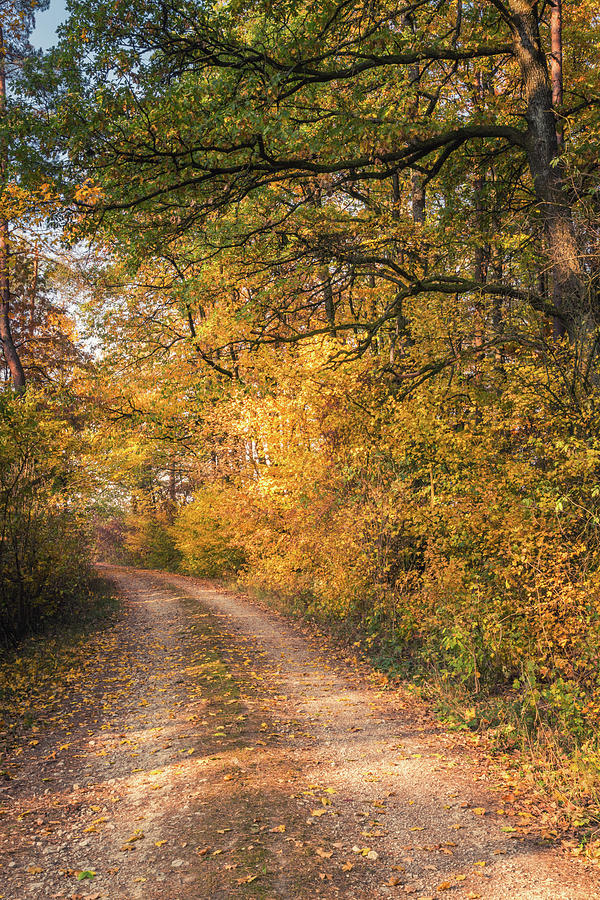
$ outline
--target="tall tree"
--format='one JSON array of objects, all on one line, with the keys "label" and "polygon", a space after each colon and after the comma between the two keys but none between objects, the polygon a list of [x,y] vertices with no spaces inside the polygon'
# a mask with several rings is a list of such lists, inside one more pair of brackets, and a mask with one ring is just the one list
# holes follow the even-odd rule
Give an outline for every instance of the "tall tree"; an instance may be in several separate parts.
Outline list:
[{"label": "tall tree", "polygon": [[[71,126],[77,135],[72,145],[81,174],[96,177],[104,194],[103,213],[111,211],[115,236],[121,222],[120,240],[158,254],[192,234],[198,257],[200,229],[240,203],[250,208],[258,198],[281,203],[264,222],[269,229],[280,214],[295,240],[297,213],[303,204],[316,205],[310,182],[347,212],[382,210],[377,185],[393,177],[407,179],[416,223],[422,222],[424,191],[437,189],[449,196],[443,181],[463,170],[462,193],[471,179],[464,163],[478,155],[505,161],[522,196],[533,190],[537,215],[529,217],[528,228],[543,230],[549,266],[554,286],[552,304],[531,285],[477,281],[471,268],[450,276],[442,256],[436,269],[398,268],[388,251],[368,252],[365,239],[347,241],[326,222],[327,214],[315,218],[312,239],[303,238],[305,253],[322,269],[324,256],[344,265],[349,283],[359,276],[384,278],[402,288],[381,321],[396,320],[395,302],[430,291],[526,297],[534,307],[561,318],[574,340],[594,325],[599,314],[587,285],[568,183],[560,160],[550,72],[544,39],[547,11],[531,0],[490,0],[476,10],[456,2],[404,4],[394,2],[303,4],[223,4],[218,9],[174,0],[158,9],[140,0],[134,12],[100,2],[75,4],[70,30],[72,54],[79,53],[83,39],[89,48],[88,67],[83,63],[81,89],[71,107]],[[464,103],[463,85],[472,81],[472,68],[486,59],[497,73],[498,91],[475,107]],[[241,241],[258,227],[250,212],[210,240]],[[598,98],[585,95],[578,109],[590,109]]]},{"label": "tall tree", "polygon": [[14,390],[19,393],[25,392],[26,377],[11,325],[11,295],[10,272],[11,243],[10,232],[10,209],[14,204],[14,197],[11,198],[11,188],[14,178],[13,167],[14,159],[11,155],[11,133],[16,124],[11,119],[7,77],[22,65],[25,58],[33,53],[29,38],[35,23],[35,13],[48,7],[49,0],[1,0],[0,5],[0,342],[9,371]]}]

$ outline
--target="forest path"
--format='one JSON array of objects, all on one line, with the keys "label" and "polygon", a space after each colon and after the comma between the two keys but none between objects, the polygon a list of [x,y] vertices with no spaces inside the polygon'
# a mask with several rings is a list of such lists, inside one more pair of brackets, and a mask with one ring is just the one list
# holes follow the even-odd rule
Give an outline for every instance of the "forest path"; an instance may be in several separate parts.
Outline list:
[{"label": "forest path", "polygon": [[[55,725],[6,764],[11,779],[0,790],[0,896],[10,900],[69,897],[102,900],[203,900],[207,898],[351,898],[398,897],[500,900],[588,900],[600,896],[598,870],[537,844],[514,828],[507,816],[495,812],[503,800],[456,749],[456,742],[396,692],[378,690],[350,665],[287,620],[231,593],[218,591],[184,576],[105,566],[104,570],[123,593],[126,614],[101,637],[90,639],[85,667],[71,672],[70,699],[54,716]],[[96,873],[79,881],[77,874]]]}]

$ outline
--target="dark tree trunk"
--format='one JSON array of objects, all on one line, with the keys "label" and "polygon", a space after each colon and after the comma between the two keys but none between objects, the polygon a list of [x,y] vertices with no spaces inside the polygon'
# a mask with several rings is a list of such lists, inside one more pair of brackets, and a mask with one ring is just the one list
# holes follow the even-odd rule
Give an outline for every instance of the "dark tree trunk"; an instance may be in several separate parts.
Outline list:
[{"label": "dark tree trunk", "polygon": [[589,308],[573,218],[567,194],[562,165],[559,160],[559,149],[550,76],[540,39],[537,4],[528,0],[509,0],[515,56],[520,66],[524,93],[527,104],[527,121],[528,125],[527,148],[529,164],[544,226],[553,282],[553,297],[571,341],[581,337],[589,326]]},{"label": "dark tree trunk", "polygon": [[[562,35],[562,0],[554,0],[554,4],[551,9],[550,23],[551,27],[551,47],[550,68],[553,106],[555,111],[561,108],[563,99],[563,58]],[[553,326],[554,338],[561,338],[565,332],[565,327],[561,319],[555,318]],[[559,151],[562,150],[564,140],[562,124],[557,122],[556,132]],[[553,285],[553,298],[556,306],[559,300],[556,294],[556,286]]]},{"label": "dark tree trunk", "polygon": [[18,393],[23,393],[26,386],[25,373],[12,335],[10,319],[10,304],[11,298],[8,265],[9,267],[9,241],[8,222],[4,219],[0,219],[0,338],[4,355],[10,374],[14,390]]},{"label": "dark tree trunk", "polygon": [[[18,393],[23,393],[26,386],[25,373],[12,334],[10,316],[11,298],[9,272],[9,255],[10,251],[9,228],[7,219],[3,217],[0,220],[0,340],[14,390]],[[6,118],[6,81],[5,58],[6,54],[3,31],[0,26],[0,121]],[[0,149],[0,178],[3,184],[7,176],[8,160],[8,151],[5,143]]]},{"label": "dark tree trunk", "polygon": [[[473,279],[476,283],[483,285],[487,282],[490,253],[490,247],[485,238],[486,222],[484,199],[484,192],[486,181],[486,171],[480,162],[477,166],[474,181],[475,220],[474,229],[476,242],[474,254]],[[484,345],[484,305],[480,297],[475,304],[474,329],[474,345],[478,350]],[[482,73],[478,71],[475,77],[475,100],[477,105],[483,104],[486,90]]]}]

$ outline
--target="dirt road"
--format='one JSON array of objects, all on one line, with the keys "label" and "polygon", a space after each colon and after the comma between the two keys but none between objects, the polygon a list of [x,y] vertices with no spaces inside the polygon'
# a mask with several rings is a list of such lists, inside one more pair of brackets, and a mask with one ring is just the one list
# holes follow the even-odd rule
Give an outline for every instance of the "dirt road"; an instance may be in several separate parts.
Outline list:
[{"label": "dirt road", "polygon": [[70,671],[69,698],[48,698],[49,726],[9,756],[0,790],[0,897],[12,900],[62,898],[196,900],[207,898],[352,898],[397,897],[502,900],[588,900],[600,896],[598,870],[527,838],[503,810],[504,799],[457,750],[455,742],[394,692],[383,692],[286,620],[232,594],[216,592],[186,577],[106,568],[124,596],[125,615],[103,635],[89,639],[83,663]]}]

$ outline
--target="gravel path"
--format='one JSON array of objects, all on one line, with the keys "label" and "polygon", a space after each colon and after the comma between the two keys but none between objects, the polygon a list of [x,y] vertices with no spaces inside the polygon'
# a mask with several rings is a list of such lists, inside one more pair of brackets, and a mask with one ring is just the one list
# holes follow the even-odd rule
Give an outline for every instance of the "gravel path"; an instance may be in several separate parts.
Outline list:
[{"label": "gravel path", "polygon": [[[189,577],[106,567],[125,598],[127,614],[96,647],[83,683],[74,682],[75,714],[66,718],[68,731],[53,730],[8,763],[11,779],[1,791],[0,898],[59,897],[162,900],[199,900],[203,898],[349,898],[398,897],[503,900],[588,900],[600,896],[598,870],[522,836],[502,810],[503,798],[427,715],[393,691],[383,691],[297,626],[237,595],[215,591]],[[93,877],[76,880],[80,873],[95,872]]]}]

